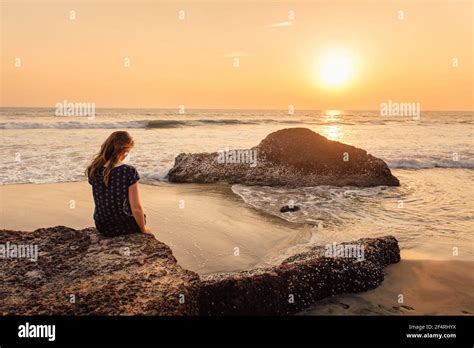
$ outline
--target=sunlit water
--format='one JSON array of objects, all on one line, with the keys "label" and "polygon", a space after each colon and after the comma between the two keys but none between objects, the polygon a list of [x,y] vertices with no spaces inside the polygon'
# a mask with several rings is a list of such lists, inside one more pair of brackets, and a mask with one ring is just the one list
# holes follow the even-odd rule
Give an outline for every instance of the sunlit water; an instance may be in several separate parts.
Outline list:
[{"label": "sunlit water", "polygon": [[[359,147],[386,161],[401,183],[400,187],[353,188],[315,187],[292,189],[233,185],[232,190],[250,206],[263,212],[280,217],[298,226],[302,224],[314,226],[310,243],[324,244],[357,238],[393,234],[398,238],[402,247],[426,254],[433,258],[448,259],[454,257],[474,260],[472,210],[474,154],[472,140],[473,114],[469,112],[424,112],[418,121],[407,117],[381,117],[375,112],[347,112],[297,111],[291,116],[286,111],[188,110],[184,115],[175,110],[98,110],[94,120],[83,117],[56,117],[53,109],[12,109],[2,108],[0,119],[2,138],[0,160],[2,166],[0,184],[29,183],[48,183],[84,180],[83,170],[107,136],[114,130],[126,129],[133,135],[136,144],[128,162],[137,168],[142,177],[142,182],[150,184],[164,180],[167,172],[173,166],[175,156],[182,152],[212,152],[229,148],[249,148],[256,145],[270,132],[289,127],[307,127],[331,139]],[[280,213],[278,209],[291,201],[302,209],[294,213]]]}]

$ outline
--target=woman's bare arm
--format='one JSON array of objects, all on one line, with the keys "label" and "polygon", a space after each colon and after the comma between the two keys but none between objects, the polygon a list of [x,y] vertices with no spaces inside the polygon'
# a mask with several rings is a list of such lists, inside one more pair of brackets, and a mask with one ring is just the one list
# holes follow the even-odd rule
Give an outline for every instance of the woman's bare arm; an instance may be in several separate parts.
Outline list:
[{"label": "woman's bare arm", "polygon": [[146,228],[145,224],[144,213],[141,203],[140,195],[139,193],[138,182],[137,182],[129,186],[128,191],[130,206],[133,215],[142,233],[151,233],[150,229]]}]

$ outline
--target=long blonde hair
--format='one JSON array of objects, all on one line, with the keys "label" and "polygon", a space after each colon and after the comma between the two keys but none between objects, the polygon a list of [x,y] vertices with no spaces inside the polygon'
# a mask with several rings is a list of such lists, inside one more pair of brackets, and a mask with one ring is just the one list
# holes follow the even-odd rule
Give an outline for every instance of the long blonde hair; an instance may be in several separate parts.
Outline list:
[{"label": "long blonde hair", "polygon": [[103,181],[106,186],[108,186],[110,175],[112,170],[118,162],[120,156],[126,151],[131,149],[134,145],[133,139],[127,131],[116,131],[111,134],[102,145],[99,153],[95,157],[91,163],[87,168],[85,173],[89,180],[95,177],[98,169],[104,166],[108,162],[103,175]]}]

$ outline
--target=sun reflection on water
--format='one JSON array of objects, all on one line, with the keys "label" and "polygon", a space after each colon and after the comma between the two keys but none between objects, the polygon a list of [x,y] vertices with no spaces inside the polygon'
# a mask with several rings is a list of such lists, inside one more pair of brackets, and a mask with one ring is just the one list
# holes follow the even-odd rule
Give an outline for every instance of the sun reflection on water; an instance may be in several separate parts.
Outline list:
[{"label": "sun reflection on water", "polygon": [[[321,134],[331,140],[337,141],[341,141],[342,135],[342,130],[340,125],[330,125],[326,126],[323,126],[321,130]],[[342,120],[342,118],[344,115],[344,111],[336,109],[323,110],[322,118],[325,123],[336,123]]]},{"label": "sun reflection on water", "polygon": [[329,139],[330,140],[337,141],[341,141],[342,136],[341,127],[339,126],[333,125],[331,126],[323,126],[322,129],[322,135]]},{"label": "sun reflection on water", "polygon": [[323,116],[324,121],[329,123],[332,122],[336,122],[340,121],[344,113],[342,110],[338,110],[335,109],[331,110],[325,110],[322,116]]}]

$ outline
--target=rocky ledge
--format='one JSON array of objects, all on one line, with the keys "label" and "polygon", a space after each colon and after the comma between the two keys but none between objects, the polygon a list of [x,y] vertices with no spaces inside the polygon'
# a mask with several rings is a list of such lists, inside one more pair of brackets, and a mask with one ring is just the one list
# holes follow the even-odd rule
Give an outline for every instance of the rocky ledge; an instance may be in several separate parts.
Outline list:
[{"label": "rocky ledge", "polygon": [[365,150],[335,141],[330,140],[306,128],[291,128],[277,131],[268,135],[258,146],[245,150],[237,150],[227,149],[214,153],[181,154],[176,157],[174,167],[168,172],[168,179],[172,182],[183,182],[206,183],[222,181],[232,184],[281,186],[288,186],[293,187],[322,185],[367,187],[383,185],[392,186],[399,186],[399,180],[393,175],[384,161],[369,154]]},{"label": "rocky ledge", "polygon": [[[328,256],[326,247],[317,247],[287,259],[278,266],[247,271],[215,274],[200,277],[195,273],[184,269],[178,265],[169,247],[149,235],[139,234],[110,238],[100,237],[94,228],[76,230],[66,227],[58,226],[30,232],[0,230],[0,315],[217,315],[282,315],[296,313],[318,300],[331,295],[363,291],[375,288],[384,280],[383,267],[400,260],[398,241],[392,236],[370,239],[362,239],[345,245],[363,252],[357,258]],[[17,256],[28,251],[25,246],[37,247],[36,261],[30,254],[27,258]]]},{"label": "rocky ledge", "polygon": [[363,258],[339,257],[327,257],[325,247],[319,246],[314,248],[307,252],[290,257],[275,267],[238,272],[214,274],[201,277],[200,310],[200,315],[285,315],[294,314],[319,300],[332,295],[365,291],[376,288],[384,279],[383,267],[400,261],[400,253],[397,240],[391,236],[362,239],[353,242],[339,244],[338,248],[349,250],[363,250]]},{"label": "rocky ledge", "polygon": [[61,225],[53,228],[39,229],[32,232],[0,230],[0,245],[8,246],[11,251],[18,247],[37,246],[37,258],[36,262],[26,258],[11,257],[3,258],[0,252],[0,315],[182,315],[198,313],[198,298],[200,282],[198,275],[179,266],[169,247],[157,240],[151,235],[139,234],[110,238],[105,238],[99,235],[94,228],[75,230]]}]

